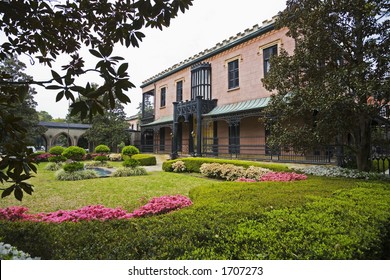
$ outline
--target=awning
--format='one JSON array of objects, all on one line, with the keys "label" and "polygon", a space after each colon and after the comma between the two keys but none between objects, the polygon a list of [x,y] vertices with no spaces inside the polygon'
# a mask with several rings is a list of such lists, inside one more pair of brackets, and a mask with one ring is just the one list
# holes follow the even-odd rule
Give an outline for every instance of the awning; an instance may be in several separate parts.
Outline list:
[{"label": "awning", "polygon": [[270,97],[264,97],[266,98],[261,98],[257,99],[244,101],[236,103],[227,104],[215,107],[213,110],[208,113],[203,115],[205,117],[212,117],[216,116],[241,113],[245,111],[249,111],[256,110],[263,108],[267,106],[270,100]]},{"label": "awning", "polygon": [[170,116],[164,116],[150,123],[142,125],[142,127],[148,127],[161,125],[166,124],[173,123],[173,115],[168,115]]}]

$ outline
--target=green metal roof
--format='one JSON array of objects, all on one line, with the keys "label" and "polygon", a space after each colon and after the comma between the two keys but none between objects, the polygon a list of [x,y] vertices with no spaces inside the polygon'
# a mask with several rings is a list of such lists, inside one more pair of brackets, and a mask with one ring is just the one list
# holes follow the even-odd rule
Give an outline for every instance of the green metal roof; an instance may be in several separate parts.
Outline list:
[{"label": "green metal roof", "polygon": [[266,98],[262,98],[235,103],[227,104],[215,107],[213,110],[208,113],[203,115],[205,117],[211,117],[215,116],[226,115],[235,113],[239,113],[245,111],[255,110],[263,108],[267,106],[269,102],[270,98],[271,97],[264,97]]},{"label": "green metal roof", "polygon": [[168,115],[170,116],[164,116],[150,123],[143,125],[141,126],[144,127],[153,126],[165,124],[174,122],[173,121],[173,115]]}]

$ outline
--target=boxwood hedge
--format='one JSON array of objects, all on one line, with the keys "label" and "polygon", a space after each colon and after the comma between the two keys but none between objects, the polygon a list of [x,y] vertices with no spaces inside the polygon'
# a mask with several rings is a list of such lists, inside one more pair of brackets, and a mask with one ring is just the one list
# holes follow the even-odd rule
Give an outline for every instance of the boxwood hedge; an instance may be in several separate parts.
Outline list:
[{"label": "boxwood hedge", "polygon": [[390,188],[382,183],[356,183],[352,180],[346,182],[342,189],[339,184],[344,180],[324,180],[314,179],[305,181],[284,184],[272,182],[262,183],[244,183],[228,182],[195,188],[189,193],[194,204],[190,207],[169,214],[153,217],[118,221],[66,223],[59,224],[0,221],[0,238],[37,258],[48,259],[236,259],[390,259]]},{"label": "boxwood hedge", "polygon": [[139,161],[141,166],[152,166],[157,164],[156,157],[152,155],[142,154],[136,154],[131,157],[131,158]]}]

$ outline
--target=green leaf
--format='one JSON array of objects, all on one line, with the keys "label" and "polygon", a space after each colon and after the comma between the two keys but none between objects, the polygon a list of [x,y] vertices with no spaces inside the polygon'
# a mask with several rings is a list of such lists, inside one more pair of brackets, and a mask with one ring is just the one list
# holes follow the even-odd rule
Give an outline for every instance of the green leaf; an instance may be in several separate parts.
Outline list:
[{"label": "green leaf", "polygon": [[89,49],[89,52],[94,56],[100,58],[104,58],[104,56],[103,56],[97,51],[93,49]]},{"label": "green leaf", "polygon": [[65,91],[61,91],[57,94],[56,98],[56,102],[58,102],[63,98]]},{"label": "green leaf", "polygon": [[116,96],[120,102],[124,103],[126,104],[131,102],[129,97],[125,94],[123,93],[121,89],[117,89],[115,90]]},{"label": "green leaf", "polygon": [[14,190],[15,189],[15,185],[12,185],[12,186],[8,188],[3,191],[1,197],[4,198],[10,195]]},{"label": "green leaf", "polygon": [[60,84],[63,84],[62,78],[61,77],[58,73],[53,70],[51,70],[52,76],[55,81]]},{"label": "green leaf", "polygon": [[63,89],[63,86],[53,85],[48,85],[50,86],[46,86],[45,88],[51,90]]},{"label": "green leaf", "polygon": [[128,68],[128,63],[123,63],[123,65],[122,63],[118,69],[118,75],[121,76],[125,75]]},{"label": "green leaf", "polygon": [[113,50],[114,49],[110,46],[104,46],[100,45],[99,48],[100,53],[104,56],[102,57],[109,57],[111,54]]},{"label": "green leaf", "polygon": [[23,196],[23,192],[21,188],[16,186],[15,185],[14,194],[14,195],[17,200],[22,201]]}]

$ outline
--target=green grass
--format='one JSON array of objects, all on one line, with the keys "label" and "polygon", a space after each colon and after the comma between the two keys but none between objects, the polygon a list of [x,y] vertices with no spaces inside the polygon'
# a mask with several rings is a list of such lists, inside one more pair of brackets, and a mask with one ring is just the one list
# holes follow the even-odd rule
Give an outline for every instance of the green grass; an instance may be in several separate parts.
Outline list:
[{"label": "green grass", "polygon": [[0,238],[26,252],[44,259],[390,259],[390,186],[387,182],[337,178],[326,178],[309,176],[308,180],[292,182],[270,182],[248,183],[225,182],[203,178],[200,174],[153,172],[145,176],[122,178],[103,178],[72,182],[63,182],[54,180],[54,172],[44,170],[44,164],[40,164],[38,175],[30,181],[36,186],[33,196],[26,195],[21,204],[12,197],[0,200],[0,208],[13,205],[24,205],[32,212],[48,212],[60,209],[75,209],[88,205],[102,204],[107,207],[121,207],[130,211],[146,203],[149,198],[163,195],[178,194],[188,195],[193,202],[192,206],[165,215],[120,221],[67,223],[57,224],[0,221]]},{"label": "green grass", "polygon": [[[151,198],[156,196],[180,194],[187,195],[192,188],[209,183],[208,179],[163,172],[152,172],[145,176],[124,177],[122,178],[115,177],[101,178],[78,181],[59,181],[55,179],[53,171],[44,170],[46,163],[41,163],[38,167],[38,174],[29,181],[34,185],[33,195],[24,195],[22,202],[17,201],[12,195],[6,198],[0,199],[0,208],[15,205],[28,207],[31,213],[44,212],[50,212],[62,209],[67,210],[80,208],[87,205],[95,205],[100,204],[111,208],[119,207],[131,211],[147,202]],[[114,162],[114,166],[121,167],[121,164]]]}]

